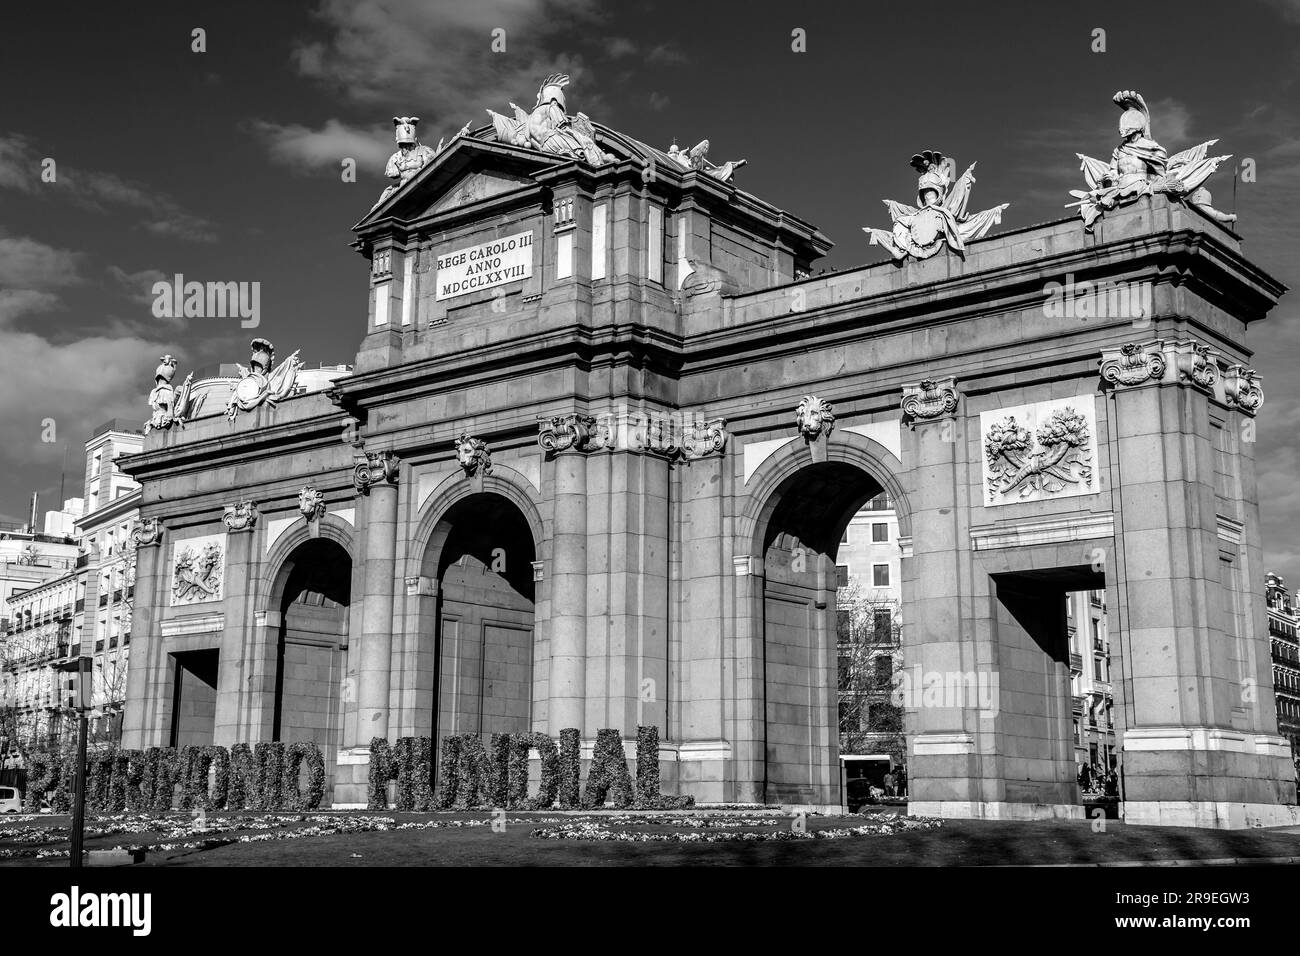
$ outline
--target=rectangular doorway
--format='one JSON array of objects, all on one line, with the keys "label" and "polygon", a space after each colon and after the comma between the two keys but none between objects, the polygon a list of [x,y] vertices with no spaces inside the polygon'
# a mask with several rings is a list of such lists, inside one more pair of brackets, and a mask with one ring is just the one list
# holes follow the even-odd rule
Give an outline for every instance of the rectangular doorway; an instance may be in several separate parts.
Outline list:
[{"label": "rectangular doorway", "polygon": [[219,650],[213,649],[176,653],[171,655],[174,673],[174,681],[170,746],[177,748],[185,746],[210,745],[214,744],[215,716],[219,662]]}]

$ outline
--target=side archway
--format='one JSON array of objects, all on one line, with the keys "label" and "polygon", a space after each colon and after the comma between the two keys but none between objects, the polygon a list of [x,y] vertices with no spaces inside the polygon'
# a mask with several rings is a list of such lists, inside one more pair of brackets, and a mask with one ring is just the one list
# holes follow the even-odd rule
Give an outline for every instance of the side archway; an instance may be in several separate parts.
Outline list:
[{"label": "side archway", "polygon": [[286,742],[315,741],[331,762],[341,742],[341,689],[345,672],[353,587],[352,528],[343,520],[329,514],[321,521],[318,537],[311,537],[305,527],[293,528],[275,542],[268,557],[269,579],[265,592],[267,619],[264,671],[267,702],[262,711],[269,739]]}]

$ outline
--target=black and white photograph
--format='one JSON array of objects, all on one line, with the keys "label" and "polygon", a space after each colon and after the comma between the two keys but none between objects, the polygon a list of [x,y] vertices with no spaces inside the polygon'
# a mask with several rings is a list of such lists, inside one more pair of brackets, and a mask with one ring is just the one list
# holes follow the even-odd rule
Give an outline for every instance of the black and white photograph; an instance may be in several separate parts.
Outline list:
[{"label": "black and white photograph", "polygon": [[[929,3],[534,0],[55,1],[0,9],[0,922],[18,936],[79,928],[79,940],[189,942],[266,910],[265,944],[402,940],[402,921],[489,929],[508,910],[610,909],[630,939],[719,916],[772,909],[869,947],[969,939],[967,915],[1095,938],[1241,940],[1286,930],[1300,839],[1300,167],[1300,1],[933,0]],[[483,914],[437,912],[492,888]]]}]

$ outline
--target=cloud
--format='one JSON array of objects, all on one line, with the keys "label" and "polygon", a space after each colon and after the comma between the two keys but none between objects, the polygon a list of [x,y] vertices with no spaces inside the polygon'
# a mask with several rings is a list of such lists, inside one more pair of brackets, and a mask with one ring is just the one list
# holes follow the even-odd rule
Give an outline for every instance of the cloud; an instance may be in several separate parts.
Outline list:
[{"label": "cloud", "polygon": [[605,43],[605,54],[610,59],[617,59],[633,55],[638,49],[636,43],[625,37],[615,36],[606,38]]},{"label": "cloud", "polygon": [[78,270],[84,254],[65,249],[60,249],[27,237],[9,237],[0,232],[0,285],[16,291],[46,290],[78,284],[82,280]]},{"label": "cloud", "polygon": [[389,156],[395,148],[390,127],[386,136],[382,128],[367,130],[330,119],[319,130],[296,124],[284,125],[258,120],[253,121],[252,129],[267,147],[272,160],[299,171],[329,171],[336,175],[340,173],[342,159],[354,159],[359,167],[382,170]]},{"label": "cloud", "polygon": [[1278,12],[1284,21],[1294,23],[1300,23],[1300,0],[1264,0],[1265,5],[1272,8]]},{"label": "cloud", "polygon": [[648,62],[664,65],[678,65],[687,62],[688,57],[678,49],[667,44],[660,44],[651,49],[646,57]]},{"label": "cloud", "polygon": [[5,356],[6,374],[0,377],[0,407],[8,410],[0,419],[0,472],[15,476],[21,469],[31,477],[33,466],[45,470],[48,446],[41,442],[42,420],[52,417],[61,440],[83,441],[95,425],[114,416],[145,419],[150,370],[164,351],[176,352],[174,346],[140,338],[89,337],[55,345],[35,333],[0,328],[0,354]]},{"label": "cloud", "polygon": [[19,317],[26,314],[51,311],[61,304],[59,297],[51,293],[28,289],[0,289],[0,329]]},{"label": "cloud", "polygon": [[[595,86],[582,82],[589,74],[579,58],[547,49],[570,42],[575,32],[590,33],[600,20],[597,0],[453,0],[432,4],[418,0],[320,0],[313,18],[324,34],[302,39],[291,54],[300,73],[333,89],[353,101],[393,113],[413,113],[425,119],[428,129],[453,133],[469,118],[476,126],[485,120],[484,107],[502,111],[511,101],[530,109],[540,81],[552,72],[567,72],[580,95],[570,109],[591,112],[599,100]],[[505,30],[506,52],[492,52],[493,30]]]},{"label": "cloud", "polygon": [[1147,104],[1150,111],[1153,137],[1164,146],[1171,154],[1197,144],[1189,142],[1192,119],[1190,111],[1181,101],[1167,97]]},{"label": "cloud", "polygon": [[128,272],[117,266],[111,265],[106,270],[107,274],[119,284],[133,303],[151,306],[154,300],[152,289],[154,283],[161,281],[170,282],[173,277],[156,269],[147,269],[135,272]]},{"label": "cloud", "polygon": [[657,112],[666,109],[670,102],[669,97],[656,91],[651,91],[649,95],[649,100],[648,104],[650,109]]},{"label": "cloud", "polygon": [[146,231],[159,236],[198,242],[213,242],[217,237],[216,227],[210,221],[188,212],[172,198],[147,186],[108,172],[79,169],[56,162],[53,168],[54,181],[46,183],[41,178],[43,158],[30,140],[18,133],[0,137],[0,187],[43,196],[66,198],[80,206],[103,213],[114,207],[124,207],[141,211],[145,217],[140,224]]}]

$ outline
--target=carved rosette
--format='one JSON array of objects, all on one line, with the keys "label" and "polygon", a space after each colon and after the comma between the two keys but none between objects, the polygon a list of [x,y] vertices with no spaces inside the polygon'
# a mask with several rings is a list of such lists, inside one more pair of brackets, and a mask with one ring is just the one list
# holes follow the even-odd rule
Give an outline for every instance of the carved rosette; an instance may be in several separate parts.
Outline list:
[{"label": "carved rosette", "polygon": [[367,494],[372,486],[381,482],[396,484],[401,460],[391,451],[363,452],[364,458],[356,463],[353,476],[354,486],[359,494]]},{"label": "carved rosette", "polygon": [[1157,340],[1147,343],[1126,343],[1117,350],[1103,350],[1099,373],[1104,380],[1118,386],[1131,387],[1150,381],[1160,381],[1165,374],[1167,362],[1163,352],[1163,341]]},{"label": "carved rosette", "polygon": [[1177,343],[1176,366],[1180,381],[1188,382],[1205,391],[1212,392],[1219,376],[1218,364],[1210,354],[1209,347],[1199,343],[1188,341]]},{"label": "carved rosette", "polygon": [[687,425],[684,430],[680,450],[682,457],[687,460],[693,460],[715,452],[722,452],[726,443],[725,418],[706,421],[698,420]]},{"label": "carved rosette", "polygon": [[259,513],[256,504],[250,499],[233,505],[226,505],[222,516],[222,521],[229,531],[236,532],[251,531],[256,523]]},{"label": "carved rosette", "polygon": [[835,416],[832,404],[813,395],[808,395],[801,400],[795,411],[795,419],[800,434],[808,440],[813,441],[823,434],[829,435],[834,426]]},{"label": "carved rosette", "polygon": [[1247,414],[1255,415],[1262,406],[1264,398],[1261,379],[1255,370],[1239,364],[1228,366],[1224,373],[1224,388],[1225,402],[1230,406],[1236,407]]},{"label": "carved rosette", "polygon": [[539,446],[548,452],[554,453],[569,450],[586,450],[592,437],[596,424],[595,418],[586,414],[571,413],[566,415],[551,417],[539,416]]},{"label": "carved rosette", "polygon": [[955,383],[955,376],[937,380],[924,380],[915,384],[904,385],[901,408],[910,427],[914,427],[919,422],[931,421],[953,413],[959,404],[959,395]]},{"label": "carved rosette", "polygon": [[488,445],[482,440],[474,438],[467,433],[463,433],[452,443],[456,451],[457,459],[467,477],[477,475],[490,475],[492,470],[491,455]]},{"label": "carved rosette", "polygon": [[299,495],[299,511],[308,522],[319,521],[326,513],[326,506],[323,493],[309,484],[301,489]]},{"label": "carved rosette", "polygon": [[130,537],[133,544],[137,548],[142,547],[157,546],[161,541],[162,529],[161,522],[156,518],[141,518],[133,526],[130,532]]}]

